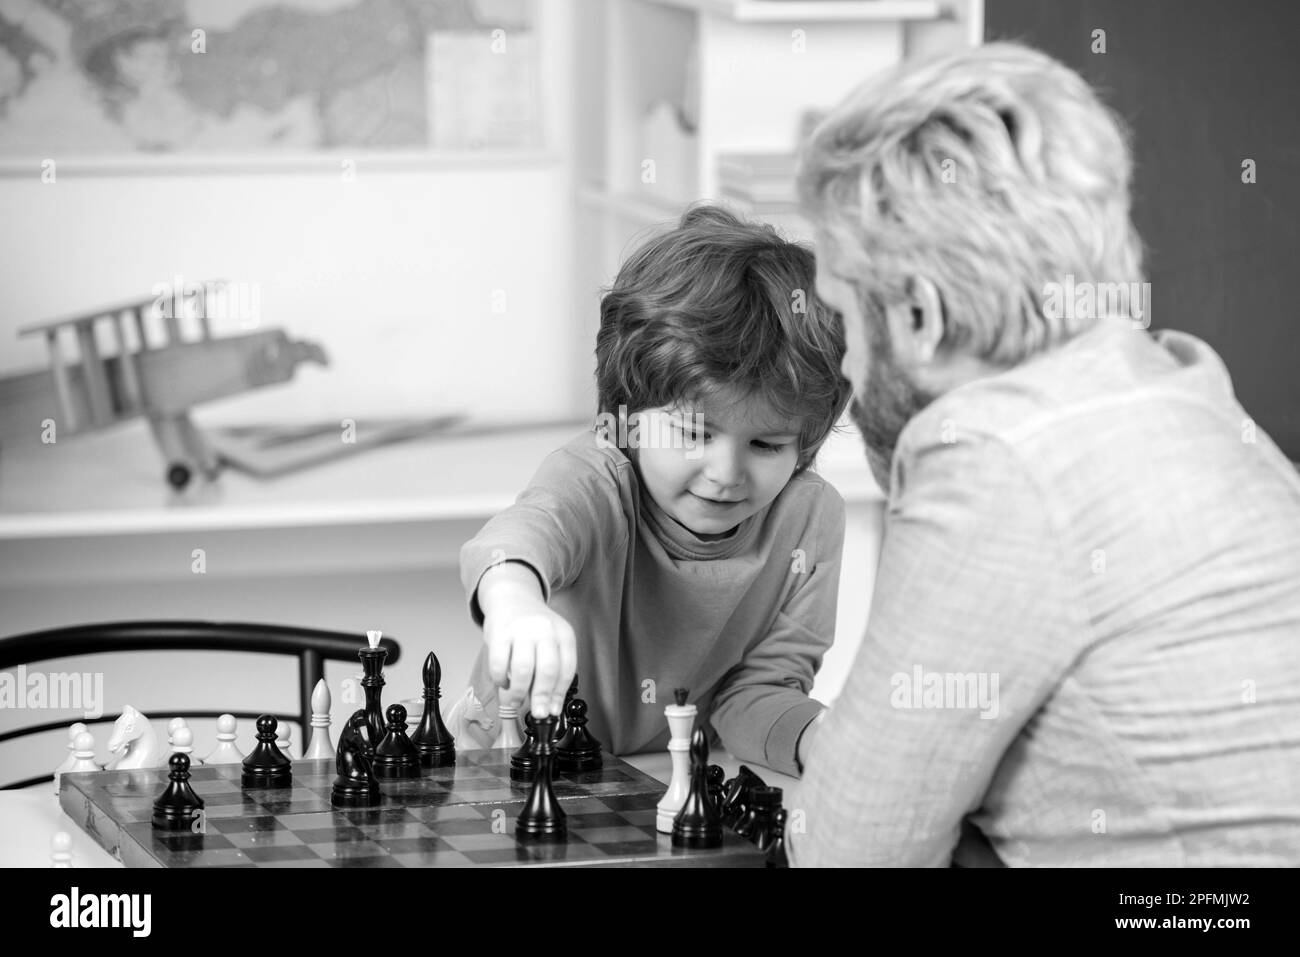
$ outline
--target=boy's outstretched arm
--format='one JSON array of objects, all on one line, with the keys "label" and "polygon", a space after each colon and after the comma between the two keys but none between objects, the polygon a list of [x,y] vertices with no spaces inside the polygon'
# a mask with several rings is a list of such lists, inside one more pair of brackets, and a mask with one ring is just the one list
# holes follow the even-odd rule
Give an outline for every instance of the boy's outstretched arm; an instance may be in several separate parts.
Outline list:
[{"label": "boy's outstretched arm", "polygon": [[801,773],[802,757],[816,732],[813,724],[825,707],[809,696],[816,672],[834,637],[845,520],[843,501],[833,492],[833,505],[821,517],[819,539],[802,550],[802,556],[791,563],[791,573],[800,580],[767,634],[751,646],[724,682],[714,701],[710,721],[730,753],[740,761],[755,763],[795,777]]},{"label": "boy's outstretched arm", "polygon": [[551,594],[575,581],[604,540],[626,540],[629,503],[622,500],[622,487],[610,458],[596,449],[575,448],[573,443],[547,457],[514,505],[492,518],[460,551],[460,566],[472,621],[482,626],[491,680],[501,688],[508,685],[519,702],[532,690],[530,707],[535,715],[558,714],[576,668],[576,636],[569,622],[548,607]]}]

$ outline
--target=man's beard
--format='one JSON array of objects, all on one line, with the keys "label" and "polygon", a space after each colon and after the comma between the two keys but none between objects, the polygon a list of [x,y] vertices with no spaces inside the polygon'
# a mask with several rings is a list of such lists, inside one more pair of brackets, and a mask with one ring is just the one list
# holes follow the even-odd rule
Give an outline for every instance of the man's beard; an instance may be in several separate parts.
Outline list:
[{"label": "man's beard", "polygon": [[860,398],[855,394],[850,407],[850,416],[861,432],[869,466],[876,481],[885,494],[889,493],[892,461],[899,437],[906,424],[935,398],[916,387],[895,360],[888,331],[876,329],[871,335],[870,354],[865,392]]}]

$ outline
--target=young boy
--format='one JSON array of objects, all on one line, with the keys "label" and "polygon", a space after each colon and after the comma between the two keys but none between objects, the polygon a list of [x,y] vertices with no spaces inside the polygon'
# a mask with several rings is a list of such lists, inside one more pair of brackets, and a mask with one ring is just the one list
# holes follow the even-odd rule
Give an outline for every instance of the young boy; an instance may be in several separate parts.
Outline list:
[{"label": "young boy", "polygon": [[743,223],[725,210],[706,206],[689,209],[677,228],[645,245],[625,263],[603,301],[596,349],[599,423],[548,457],[514,506],[494,518],[461,551],[462,578],[486,642],[471,682],[474,694],[494,718],[499,694],[519,706],[529,694],[534,715],[558,714],[576,667],[591,732],[614,754],[665,748],[668,732],[662,709],[682,687],[735,758],[796,775],[823,706],[807,696],[834,631],[845,512],[840,494],[808,468],[848,402],[847,384],[839,375],[844,346],[838,317],[814,296],[814,255],[763,225]]}]

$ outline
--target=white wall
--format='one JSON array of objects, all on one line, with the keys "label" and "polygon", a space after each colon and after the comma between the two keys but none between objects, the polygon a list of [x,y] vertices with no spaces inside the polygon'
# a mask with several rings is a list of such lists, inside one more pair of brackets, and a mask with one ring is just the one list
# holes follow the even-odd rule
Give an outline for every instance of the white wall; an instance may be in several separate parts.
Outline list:
[{"label": "white wall", "polygon": [[[512,166],[359,164],[355,182],[346,182],[332,166],[271,172],[129,175],[60,173],[54,185],[41,184],[38,174],[0,179],[0,375],[45,363],[40,340],[14,338],[19,326],[149,294],[155,283],[215,277],[260,284],[263,323],[322,343],[335,360],[329,371],[306,367],[290,385],[203,407],[204,424],[410,414],[461,408],[482,419],[541,420],[590,412],[595,292],[574,284],[573,219],[573,9],[568,0],[543,0],[551,156]],[[99,620],[176,617],[279,622],[356,632],[378,626],[392,630],[409,654],[389,675],[390,701],[418,694],[419,663],[431,647],[442,657],[448,695],[463,687],[481,636],[467,619],[450,547],[420,565],[305,576],[288,564],[279,575],[211,576],[202,584],[159,580],[125,559],[114,584],[69,575],[56,586],[0,581],[0,634]],[[813,690],[824,701],[838,693],[863,631],[879,541],[880,504],[861,497],[850,508],[837,640]],[[272,704],[291,710],[296,687],[289,667],[221,677],[215,664],[188,662],[148,673],[165,675],[169,693],[149,697],[196,710]],[[34,773],[58,763],[63,742],[56,735],[8,758]],[[137,675],[113,679],[113,698],[133,696]],[[308,537],[288,532],[283,547],[314,548]],[[195,746],[203,753],[213,744],[211,728],[201,728]],[[492,312],[492,292],[506,293],[505,314]],[[333,687],[353,669],[328,666]],[[29,716],[5,715],[0,728],[31,721]],[[336,699],[334,733],[347,709]],[[867,471],[853,450],[854,475]],[[217,335],[241,331],[215,324]]]},{"label": "white wall", "polygon": [[[345,178],[340,159],[273,160],[224,172],[212,161],[195,173],[164,172],[147,166],[116,173],[58,156],[54,183],[42,183],[38,159],[29,171],[0,174],[0,375],[46,365],[45,347],[39,337],[15,338],[18,327],[150,296],[155,284],[221,278],[258,286],[263,324],[321,342],[334,360],[327,372],[307,366],[291,384],[205,407],[205,421],[289,420],[464,410],[486,419],[555,418],[586,411],[575,389],[587,351],[572,316],[572,8],[563,0],[541,0],[538,25],[547,150],[520,160],[356,158],[355,179]],[[239,321],[214,322],[214,335],[239,333]]]}]

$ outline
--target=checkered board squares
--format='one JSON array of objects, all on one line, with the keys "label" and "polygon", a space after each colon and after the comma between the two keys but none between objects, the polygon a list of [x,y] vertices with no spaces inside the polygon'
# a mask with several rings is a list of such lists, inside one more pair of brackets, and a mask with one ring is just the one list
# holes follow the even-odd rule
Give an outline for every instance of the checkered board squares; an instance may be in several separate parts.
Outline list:
[{"label": "checkered board squares", "polygon": [[655,831],[655,808],[666,787],[617,758],[605,756],[605,767],[593,772],[555,774],[554,790],[567,814],[568,841],[556,844],[517,842],[513,832],[530,785],[509,781],[509,750],[459,752],[455,766],[425,770],[418,779],[381,781],[382,805],[364,809],[333,808],[329,799],[336,769],[332,760],[294,762],[291,789],[242,789],[240,765],[201,766],[193,770],[190,784],[205,802],[204,831],[198,835],[154,831],[151,822],[153,801],[167,787],[166,769],[62,775],[60,798],[63,809],[112,855],[130,866],[197,867],[371,866],[400,867],[627,865],[672,866],[763,866],[766,858],[749,843],[728,832],[722,848],[707,850],[673,849],[669,836]]}]

